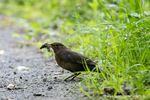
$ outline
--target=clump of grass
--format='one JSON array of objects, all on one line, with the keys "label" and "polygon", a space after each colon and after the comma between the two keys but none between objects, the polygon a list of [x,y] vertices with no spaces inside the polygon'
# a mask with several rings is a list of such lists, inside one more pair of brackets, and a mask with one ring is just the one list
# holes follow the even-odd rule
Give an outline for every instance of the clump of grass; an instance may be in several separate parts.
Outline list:
[{"label": "clump of grass", "polygon": [[[120,94],[125,95],[124,89],[123,87],[125,83],[128,88],[130,88],[130,94],[134,94],[147,95],[149,90],[149,77],[149,61],[148,63],[149,56],[148,58],[149,52],[149,44],[148,40],[149,36],[149,25],[150,21],[149,18],[143,15],[143,8],[141,8],[141,1],[138,1],[139,5],[139,6],[136,1],[133,5],[137,5],[139,9],[131,8],[130,10],[125,8],[127,7],[118,6],[121,9],[122,8],[126,9],[126,12],[122,11],[118,12],[121,14],[118,19],[112,13],[119,14],[114,10],[109,11],[105,6],[104,13],[106,17],[105,21],[101,22],[96,19],[96,21],[92,18],[89,22],[83,21],[87,25],[77,23],[76,26],[76,30],[74,34],[65,40],[70,43],[74,42],[78,44],[74,46],[74,50],[76,47],[78,51],[83,53],[94,58],[97,57],[96,59],[99,61],[98,66],[102,66],[103,70],[102,73],[93,74],[91,74],[85,79],[83,81],[81,90],[88,96],[90,97],[89,92],[93,91],[93,94],[104,94],[104,88],[109,87],[110,87],[116,90],[115,91],[114,95],[117,95],[117,93],[122,93]],[[131,14],[134,12],[138,15],[138,17]],[[125,2],[131,6],[132,6],[130,1],[129,3]],[[84,89],[86,86],[86,92]],[[108,17],[107,13],[109,13]],[[122,4],[117,4],[120,5]],[[136,10],[138,11],[133,11]],[[92,23],[93,25],[90,24]]]},{"label": "clump of grass", "polygon": [[[130,92],[130,95],[149,95],[149,88],[150,78],[150,73],[149,53],[150,55],[149,48],[149,43],[150,33],[149,35],[150,28],[149,24],[150,22],[150,18],[144,15],[144,9],[145,11],[144,5],[146,2],[139,0],[133,2],[129,2],[125,2],[123,1],[116,5],[118,8],[117,10],[125,9],[126,12],[122,11],[119,12],[114,9],[109,10],[104,4],[102,9],[105,16],[104,23],[97,20],[91,19],[95,26],[89,26],[91,25],[90,21],[85,23],[86,25],[80,30],[82,24],[77,24],[77,28],[74,35],[70,38],[65,41],[78,43],[80,45],[74,46],[80,51],[91,57],[96,57],[99,62],[97,66],[101,66],[103,70],[99,75],[99,73],[95,74],[89,74],[87,78],[83,80],[82,85],[82,89],[81,87],[82,92],[89,96],[89,92],[93,91],[93,95],[102,94],[104,95],[104,88],[108,87],[114,89],[115,91],[113,95],[121,94],[122,95],[126,95],[125,88],[128,88]],[[122,14],[117,16],[113,14]],[[134,17],[134,14],[139,15]],[[104,1],[99,0],[100,3]],[[96,1],[94,0],[93,3]]]}]

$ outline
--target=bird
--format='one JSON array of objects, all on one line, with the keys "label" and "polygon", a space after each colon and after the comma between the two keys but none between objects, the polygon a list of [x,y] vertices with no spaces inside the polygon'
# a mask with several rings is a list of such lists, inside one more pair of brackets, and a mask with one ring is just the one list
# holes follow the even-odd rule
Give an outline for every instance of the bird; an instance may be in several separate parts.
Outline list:
[{"label": "bird", "polygon": [[82,71],[89,71],[87,70],[91,71],[96,70],[96,63],[87,57],[86,57],[83,55],[74,51],[73,51],[67,47],[63,44],[58,42],[53,42],[55,43],[45,43],[39,48],[41,49],[46,48],[49,52],[52,47],[52,51],[53,50],[55,55],[55,59],[58,65],[64,69],[68,70],[69,71],[74,73],[74,74],[64,79],[66,80],[63,81],[67,81],[68,79],[72,80],[77,76],[80,74],[81,74]]}]

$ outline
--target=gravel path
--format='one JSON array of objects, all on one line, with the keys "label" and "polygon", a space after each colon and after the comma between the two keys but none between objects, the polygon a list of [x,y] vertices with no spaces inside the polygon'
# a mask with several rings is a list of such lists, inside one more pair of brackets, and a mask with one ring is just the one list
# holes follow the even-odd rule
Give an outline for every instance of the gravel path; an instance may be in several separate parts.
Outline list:
[{"label": "gravel path", "polygon": [[[64,82],[63,79],[67,76],[71,74],[66,71],[64,72],[63,73],[61,68],[56,65],[54,58],[46,59],[43,57],[38,48],[30,46],[26,46],[18,44],[17,42],[21,40],[20,38],[13,38],[12,35],[13,31],[14,33],[14,29],[9,27],[4,29],[5,28],[0,27],[0,100],[79,100],[83,100],[83,96],[79,91],[77,87],[78,82],[73,81],[71,82]],[[8,90],[9,87],[12,90]]]}]

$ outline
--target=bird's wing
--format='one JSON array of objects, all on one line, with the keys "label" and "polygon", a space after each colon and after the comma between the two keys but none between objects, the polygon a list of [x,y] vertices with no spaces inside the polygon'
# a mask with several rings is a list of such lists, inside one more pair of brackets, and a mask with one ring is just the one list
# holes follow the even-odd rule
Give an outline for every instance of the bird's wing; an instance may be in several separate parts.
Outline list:
[{"label": "bird's wing", "polygon": [[90,66],[95,66],[96,63],[94,62],[90,59],[86,57],[85,57],[82,55],[78,53],[71,51],[67,50],[69,51],[61,52],[60,56],[61,58],[62,59],[67,62],[76,63],[74,64],[79,64],[83,65],[84,64]]}]

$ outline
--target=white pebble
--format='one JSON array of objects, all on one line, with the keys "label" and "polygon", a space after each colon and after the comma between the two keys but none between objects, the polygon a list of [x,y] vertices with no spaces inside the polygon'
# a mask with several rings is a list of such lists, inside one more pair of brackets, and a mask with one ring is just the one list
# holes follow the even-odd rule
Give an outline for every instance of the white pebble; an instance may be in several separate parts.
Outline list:
[{"label": "white pebble", "polygon": [[8,90],[11,90],[15,89],[15,85],[13,84],[9,84],[7,87]]}]

